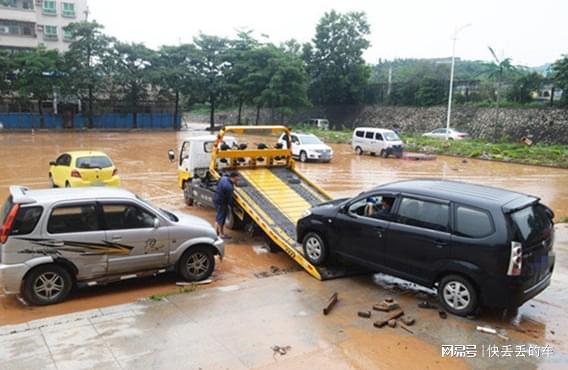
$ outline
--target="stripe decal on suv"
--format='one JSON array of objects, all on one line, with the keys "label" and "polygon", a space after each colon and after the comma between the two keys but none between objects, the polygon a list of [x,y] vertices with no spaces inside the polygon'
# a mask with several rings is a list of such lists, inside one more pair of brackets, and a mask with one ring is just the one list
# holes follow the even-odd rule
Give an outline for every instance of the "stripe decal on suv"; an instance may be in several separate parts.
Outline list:
[{"label": "stripe decal on suv", "polygon": [[83,256],[110,255],[129,255],[131,251],[134,247],[113,242],[106,241],[102,241],[102,243],[89,243],[73,241],[66,241],[50,239],[22,238],[14,238],[22,240],[29,241],[39,246],[46,247],[54,250],[46,250],[42,251],[32,250],[24,250],[19,253],[46,253],[50,254],[62,252],[80,253]]}]

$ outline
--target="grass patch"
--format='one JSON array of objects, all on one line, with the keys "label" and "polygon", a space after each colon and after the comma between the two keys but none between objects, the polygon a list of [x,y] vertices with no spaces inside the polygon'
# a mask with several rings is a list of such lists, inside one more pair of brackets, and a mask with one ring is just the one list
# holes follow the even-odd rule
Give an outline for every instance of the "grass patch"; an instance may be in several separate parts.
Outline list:
[{"label": "grass patch", "polygon": [[293,132],[313,134],[319,138],[326,143],[350,143],[352,136],[352,130],[321,130],[316,128],[312,128],[301,125],[294,125],[290,127]]},{"label": "grass patch", "polygon": [[409,136],[405,135],[402,140],[406,143],[405,150],[409,151],[433,154],[446,155],[452,155],[464,157],[519,163],[535,165],[543,165],[564,168],[568,168],[568,146],[558,145],[547,145],[537,144],[529,147],[523,144],[509,143],[489,143],[478,140],[450,141],[435,139],[419,136]]},{"label": "grass patch", "polygon": [[196,290],[196,285],[192,284],[192,285],[186,287],[182,287],[176,290],[164,293],[158,294],[156,294],[149,296],[149,299],[153,301],[161,301],[165,298],[176,295],[190,293]]}]

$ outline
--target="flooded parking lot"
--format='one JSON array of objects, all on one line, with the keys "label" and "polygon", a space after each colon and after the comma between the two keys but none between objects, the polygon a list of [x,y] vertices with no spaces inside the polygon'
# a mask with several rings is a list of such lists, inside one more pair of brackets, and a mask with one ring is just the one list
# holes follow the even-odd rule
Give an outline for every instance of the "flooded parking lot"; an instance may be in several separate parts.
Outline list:
[{"label": "flooded parking lot", "polygon": [[[48,187],[48,163],[64,151],[76,149],[95,149],[104,151],[113,159],[126,188],[163,207],[190,212],[213,222],[214,212],[208,209],[185,206],[182,193],[177,187],[176,164],[167,160],[167,149],[177,149],[185,137],[204,133],[196,131],[178,132],[139,132],[119,133],[115,132],[63,133],[0,133],[0,155],[2,159],[0,183],[0,199],[4,200],[8,194],[8,186],[15,184],[38,188]],[[355,155],[349,145],[332,145],[336,155],[330,164],[310,163],[297,163],[300,171],[336,197],[349,196],[378,185],[403,179],[431,177],[459,180],[497,186],[538,196],[555,211],[557,217],[568,216],[568,170],[517,165],[448,157],[440,157],[432,161],[408,161]],[[424,340],[440,344],[446,335],[453,340],[468,342],[475,332],[475,325],[489,325],[505,328],[513,343],[548,344],[564,356],[568,353],[568,324],[564,312],[568,302],[568,259],[566,227],[562,227],[558,240],[557,266],[552,285],[543,293],[521,307],[519,312],[505,317],[499,312],[484,312],[480,321],[450,318],[442,329],[435,327],[440,322],[435,311],[415,312],[420,319],[429,322],[428,327],[436,333],[421,330],[420,338],[404,339],[404,346],[415,345],[420,349]],[[134,280],[110,286],[79,291],[62,304],[46,307],[26,307],[14,298],[0,297],[0,325],[21,323],[50,316],[130,302],[153,295],[167,294],[178,289],[174,275],[166,275],[155,279]],[[283,253],[268,253],[262,240],[240,232],[234,232],[235,239],[227,244],[225,261],[218,264],[211,287],[230,286],[295,271],[296,265]],[[334,320],[334,325],[342,325],[353,340],[343,343],[343,354],[358,351],[363,347],[372,348],[377,339],[374,334],[355,326],[349,325],[351,312],[344,311]],[[348,278],[333,285],[347,290],[363,284],[365,292],[376,285],[371,277]],[[362,357],[348,361],[355,368],[364,368],[380,359],[379,353],[371,349]],[[307,286],[321,296],[328,295],[327,283],[306,283],[305,276],[295,278],[298,289]],[[561,361],[529,361],[526,368],[565,366],[567,359]],[[390,292],[407,305],[415,307],[418,300],[413,295],[397,290]],[[442,367],[436,360],[436,350],[430,342],[427,352],[429,366]],[[362,304],[363,294],[353,299]],[[481,363],[481,367],[492,366],[490,361]],[[322,360],[323,356],[316,354],[314,360]],[[448,331],[457,331],[450,335]]]}]

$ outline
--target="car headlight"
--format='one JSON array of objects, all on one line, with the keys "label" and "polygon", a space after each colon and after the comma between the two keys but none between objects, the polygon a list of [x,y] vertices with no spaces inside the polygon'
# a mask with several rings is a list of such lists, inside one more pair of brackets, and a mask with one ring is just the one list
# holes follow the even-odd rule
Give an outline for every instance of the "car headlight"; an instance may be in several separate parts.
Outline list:
[{"label": "car headlight", "polygon": [[312,214],[310,210],[309,209],[305,211],[304,212],[301,217],[302,218],[304,218],[310,216]]}]

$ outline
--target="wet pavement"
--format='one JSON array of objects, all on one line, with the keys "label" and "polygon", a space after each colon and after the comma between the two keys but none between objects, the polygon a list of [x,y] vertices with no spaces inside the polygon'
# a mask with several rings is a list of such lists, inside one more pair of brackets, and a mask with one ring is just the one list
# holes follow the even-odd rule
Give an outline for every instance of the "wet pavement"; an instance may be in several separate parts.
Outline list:
[{"label": "wet pavement", "polygon": [[[420,300],[412,291],[382,288],[371,275],[320,283],[303,272],[283,273],[295,270],[295,264],[283,253],[268,253],[262,240],[243,233],[232,233],[236,238],[227,245],[225,260],[217,265],[212,284],[200,287],[195,292],[168,297],[163,302],[135,301],[157,294],[167,295],[178,290],[175,276],[168,275],[153,279],[136,280],[77,292],[65,303],[47,307],[26,307],[14,298],[0,297],[0,326],[0,343],[0,368],[141,368],[254,368],[258,367],[303,368],[317,366],[334,368],[414,368],[418,360],[421,368],[565,368],[568,364],[568,319],[564,316],[568,301],[568,226],[560,225],[556,243],[557,259],[552,285],[543,293],[521,307],[518,312],[504,316],[502,312],[483,311],[479,320],[469,320],[451,316],[442,321],[435,310],[422,310],[415,307]],[[0,199],[6,199],[8,185],[17,184],[38,188],[47,186],[48,162],[67,149],[101,149],[111,156],[118,168],[125,187],[163,207],[191,212],[213,222],[212,210],[185,206],[181,192],[176,185],[176,165],[167,161],[167,149],[178,147],[183,139],[196,131],[146,133],[0,133],[1,176],[0,181]],[[568,216],[568,171],[564,170],[444,157],[431,161],[406,161],[354,155],[348,145],[334,145],[335,157],[331,164],[298,163],[301,171],[335,196],[348,196],[387,182],[416,177],[440,177],[493,185],[538,195],[555,210],[557,216]],[[357,312],[380,302],[387,295],[394,296],[408,313],[417,318],[413,336],[399,328],[374,329],[370,320],[357,317]],[[552,357],[532,356],[490,357],[481,350],[490,346],[550,346],[554,352]],[[477,345],[477,356],[466,360],[441,356],[441,344]],[[505,329],[511,341],[474,331],[477,324]],[[321,310],[334,290],[339,292],[340,302],[330,316],[322,317]],[[286,355],[279,355],[269,348],[275,345],[291,347]]]}]

